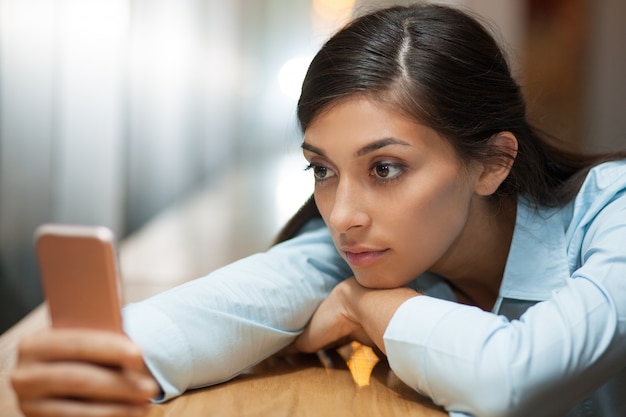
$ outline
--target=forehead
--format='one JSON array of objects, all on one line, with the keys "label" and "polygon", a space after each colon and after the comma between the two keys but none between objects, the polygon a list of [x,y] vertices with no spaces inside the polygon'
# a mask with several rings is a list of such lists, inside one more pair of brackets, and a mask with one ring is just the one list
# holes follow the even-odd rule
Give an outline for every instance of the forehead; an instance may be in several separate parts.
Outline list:
[{"label": "forehead", "polygon": [[369,142],[384,139],[397,139],[417,147],[439,145],[443,142],[447,142],[434,130],[409,118],[406,114],[391,106],[366,97],[356,97],[341,101],[327,108],[316,117],[304,132],[304,142],[309,145],[320,146],[362,146]]}]

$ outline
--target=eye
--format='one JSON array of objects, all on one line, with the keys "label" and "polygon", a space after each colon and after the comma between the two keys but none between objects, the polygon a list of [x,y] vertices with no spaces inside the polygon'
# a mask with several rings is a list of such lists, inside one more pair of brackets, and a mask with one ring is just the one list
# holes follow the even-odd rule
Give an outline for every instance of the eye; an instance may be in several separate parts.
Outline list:
[{"label": "eye", "polygon": [[389,180],[395,178],[402,173],[403,170],[402,167],[396,164],[385,162],[381,163],[377,163],[372,169],[371,175],[376,177],[378,179],[385,180]]},{"label": "eye", "polygon": [[322,165],[310,164],[304,169],[307,170],[312,170],[314,176],[316,180],[317,181],[321,181],[332,177],[336,175],[333,171]]}]

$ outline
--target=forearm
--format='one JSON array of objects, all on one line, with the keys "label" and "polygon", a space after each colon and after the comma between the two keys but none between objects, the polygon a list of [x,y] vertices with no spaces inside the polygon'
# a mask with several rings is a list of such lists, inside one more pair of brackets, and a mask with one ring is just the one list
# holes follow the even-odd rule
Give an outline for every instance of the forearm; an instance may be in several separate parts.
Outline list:
[{"label": "forearm", "polygon": [[[264,314],[255,314],[256,308],[246,308],[246,304],[255,301],[240,293],[220,296],[221,286],[214,282],[206,288],[199,288],[200,281],[194,285],[179,289],[173,294],[169,293],[138,305],[131,305],[124,312],[125,328],[130,337],[142,348],[148,366],[162,388],[165,400],[182,394],[185,390],[222,382],[232,378],[248,367],[265,358],[289,343],[299,332],[298,323],[306,321],[307,309],[311,315],[315,307],[315,298],[293,296],[302,303],[298,307],[303,317],[288,317],[277,308],[268,307]],[[235,285],[235,290],[254,289],[249,286]],[[257,285],[257,296],[269,298]],[[282,308],[286,310],[293,306],[282,304]],[[161,306],[161,301],[166,299],[168,304]],[[239,302],[231,301],[238,296]],[[172,304],[172,299],[179,301]]]},{"label": "forearm", "polygon": [[461,411],[483,416],[502,415],[561,415],[604,381],[624,367],[623,344],[613,335],[614,329],[609,325],[615,317],[610,305],[603,301],[601,293],[593,294],[593,288],[580,281],[574,285],[593,305],[588,308],[578,305],[565,305],[569,289],[561,291],[554,299],[537,305],[526,314],[523,320],[510,322],[504,318],[470,307],[425,297],[407,302],[400,307],[387,329],[385,340],[390,365],[403,381],[450,411]]},{"label": "forearm", "polygon": [[147,364],[163,388],[165,399],[178,395],[187,389],[221,382],[230,378],[289,344],[302,330],[319,304],[337,283],[349,275],[349,270],[336,252],[327,232],[321,227],[271,250],[242,260],[201,278],[140,303],[126,307],[124,318],[127,332],[144,350]]}]

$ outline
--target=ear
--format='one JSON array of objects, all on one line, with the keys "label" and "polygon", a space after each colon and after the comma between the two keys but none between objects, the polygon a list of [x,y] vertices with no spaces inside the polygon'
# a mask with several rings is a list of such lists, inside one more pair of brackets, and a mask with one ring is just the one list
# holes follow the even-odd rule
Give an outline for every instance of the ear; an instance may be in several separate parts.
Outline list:
[{"label": "ear", "polygon": [[493,150],[493,154],[500,155],[495,158],[482,164],[482,172],[476,184],[475,192],[482,196],[489,196],[496,192],[501,183],[507,178],[517,155],[518,146],[518,142],[515,136],[510,132],[505,131],[497,134],[489,139],[488,144]]}]

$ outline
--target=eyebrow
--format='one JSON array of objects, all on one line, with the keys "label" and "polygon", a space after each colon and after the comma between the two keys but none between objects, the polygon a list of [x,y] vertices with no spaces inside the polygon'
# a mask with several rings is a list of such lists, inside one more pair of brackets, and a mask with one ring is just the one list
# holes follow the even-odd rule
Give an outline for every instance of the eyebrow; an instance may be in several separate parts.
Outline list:
[{"label": "eyebrow", "polygon": [[[377,150],[387,146],[395,145],[410,146],[410,144],[406,142],[399,139],[389,137],[391,138],[384,138],[370,143],[364,146],[354,153],[356,157],[360,157]],[[303,142],[301,146],[303,150],[306,150],[318,154],[318,155],[326,157],[325,152],[319,148],[305,142]]]}]

